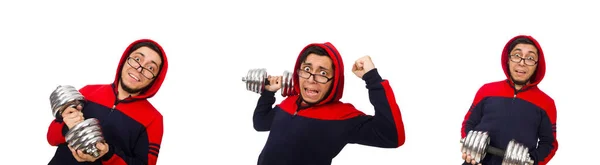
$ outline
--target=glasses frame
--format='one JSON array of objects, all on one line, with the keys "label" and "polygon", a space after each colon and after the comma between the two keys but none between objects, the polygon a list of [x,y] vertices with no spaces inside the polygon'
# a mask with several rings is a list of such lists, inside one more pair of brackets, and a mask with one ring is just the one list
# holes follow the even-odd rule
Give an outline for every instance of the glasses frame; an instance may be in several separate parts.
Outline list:
[{"label": "glasses frame", "polygon": [[[142,69],[141,73],[143,74],[141,75],[149,79],[153,79],[157,76],[154,73],[147,68],[143,67],[142,66],[140,63],[131,57],[128,57],[127,60],[127,64],[131,67],[137,70],[141,67]],[[144,71],[146,71],[151,74],[152,74],[152,77],[147,77],[144,73]],[[132,65],[131,62],[131,61],[136,62],[134,63],[138,66],[136,68],[133,63]]]},{"label": "glasses frame", "polygon": [[[524,64],[530,66],[534,66],[539,63],[538,62],[538,61],[531,59],[531,60],[523,58],[525,57],[520,57],[516,55],[512,54],[514,55],[510,55],[509,58],[509,60],[516,63],[519,63],[524,60],[525,61]],[[533,61],[533,64],[528,64],[527,60],[528,61]],[[514,60],[513,57],[519,58],[519,60],[517,61]]]},{"label": "glasses frame", "polygon": [[[325,84],[332,80],[334,78],[332,77],[330,78],[325,76],[311,73],[302,69],[298,69],[298,77],[306,79],[308,79],[312,77],[314,81],[319,83],[321,84]],[[315,77],[317,76],[327,79],[327,81],[323,82],[317,81]],[[310,76],[306,77],[301,76],[302,72],[306,73]]]}]

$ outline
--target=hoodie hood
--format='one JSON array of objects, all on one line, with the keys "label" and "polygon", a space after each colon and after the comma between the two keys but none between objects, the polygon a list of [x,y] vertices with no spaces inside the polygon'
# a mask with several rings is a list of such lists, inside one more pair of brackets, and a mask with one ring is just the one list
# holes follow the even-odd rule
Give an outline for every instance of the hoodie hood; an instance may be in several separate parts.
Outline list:
[{"label": "hoodie hood", "polygon": [[535,40],[532,36],[524,35],[518,35],[509,40],[504,47],[501,58],[502,66],[505,75],[510,83],[511,86],[514,86],[514,83],[510,75],[508,64],[511,43],[517,39],[522,38],[526,38],[530,40],[534,43],[534,45],[538,50],[538,60],[537,67],[535,73],[531,76],[529,84],[523,86],[523,90],[527,87],[533,86],[537,86],[543,79],[544,78],[546,69],[545,62],[544,54],[542,48],[536,39]]},{"label": "hoodie hood", "polygon": [[117,85],[120,85],[119,80],[121,76],[121,72],[125,63],[126,63],[127,57],[129,57],[129,53],[134,46],[139,43],[144,42],[150,42],[156,45],[160,51],[162,55],[162,66],[154,81],[150,83],[150,87],[148,88],[137,96],[130,98],[135,99],[145,99],[153,97],[157,93],[161,86],[165,78],[168,68],[168,62],[166,54],[161,45],[154,41],[150,39],[141,39],[133,42],[126,48],[122,55],[116,70],[116,74],[115,78],[113,82],[115,93],[117,92]]},{"label": "hoodie hood", "polygon": [[299,96],[300,94],[300,88],[298,75],[298,71],[300,68],[302,61],[300,61],[302,55],[308,48],[313,46],[317,46],[324,49],[327,53],[331,59],[334,67],[334,75],[332,80],[332,84],[331,88],[326,97],[316,104],[312,105],[320,105],[329,103],[333,102],[337,102],[341,99],[343,95],[344,83],[344,68],[343,61],[337,49],[329,42],[323,43],[313,43],[305,46],[299,54],[297,60],[295,64],[293,75],[294,76],[293,83],[294,89]]}]

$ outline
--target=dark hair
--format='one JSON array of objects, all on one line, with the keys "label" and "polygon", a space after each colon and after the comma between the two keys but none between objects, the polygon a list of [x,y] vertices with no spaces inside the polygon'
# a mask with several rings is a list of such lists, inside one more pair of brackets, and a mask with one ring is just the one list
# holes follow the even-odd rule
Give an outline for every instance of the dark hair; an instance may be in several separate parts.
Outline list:
[{"label": "dark hair", "polygon": [[147,47],[151,49],[156,52],[157,52],[161,59],[162,60],[163,53],[160,49],[156,44],[152,42],[147,41],[145,42],[141,42],[134,45],[131,48],[128,52],[127,54],[131,54],[134,51],[142,47]]},{"label": "dark hair", "polygon": [[[311,54],[315,54],[319,56],[325,56],[329,58],[331,58],[325,49],[322,48],[318,46],[309,46],[305,51],[301,53],[300,60],[299,62],[302,63],[304,63],[309,55]],[[332,65],[332,67],[336,67],[334,66]]]},{"label": "dark hair", "polygon": [[535,45],[533,41],[527,38],[518,38],[514,40],[510,45],[508,50],[509,54],[510,54],[510,53],[514,48],[517,44],[528,44],[532,45],[537,49],[539,50],[539,48]]}]

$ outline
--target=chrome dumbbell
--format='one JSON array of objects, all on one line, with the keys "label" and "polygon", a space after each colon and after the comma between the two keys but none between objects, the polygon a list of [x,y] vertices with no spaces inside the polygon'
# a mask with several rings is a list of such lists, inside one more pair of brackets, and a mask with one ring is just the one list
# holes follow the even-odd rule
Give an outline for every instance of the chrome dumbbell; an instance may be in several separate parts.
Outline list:
[{"label": "chrome dumbbell", "polygon": [[[71,128],[66,134],[65,139],[69,146],[77,150],[82,150],[84,153],[89,154],[95,157],[99,157],[99,151],[96,147],[96,143],[104,141],[104,138],[98,120],[94,118],[90,118],[79,123]],[[79,105],[83,105],[84,97],[75,87],[67,85],[58,86],[51,94],[50,99],[53,117],[59,118],[62,114],[65,109],[69,107],[76,107]]]},{"label": "chrome dumbbell", "polygon": [[[258,69],[250,69],[245,77],[242,77],[242,81],[246,84],[246,90],[254,92],[260,94],[264,89],[266,85],[269,85],[269,82],[267,78],[268,76],[266,69],[260,68]],[[294,90],[294,86],[293,82],[294,78],[293,73],[288,71],[284,71],[282,79],[281,95],[284,97],[295,95],[298,93]]]},{"label": "chrome dumbbell", "polygon": [[489,147],[490,138],[487,132],[479,131],[474,131],[470,130],[465,138],[461,139],[462,147],[461,151],[464,152],[477,162],[479,162],[485,157],[487,153],[494,155],[503,157],[502,165],[533,165],[534,161],[530,157],[528,148],[512,139],[508,145],[506,151],[490,146]]}]

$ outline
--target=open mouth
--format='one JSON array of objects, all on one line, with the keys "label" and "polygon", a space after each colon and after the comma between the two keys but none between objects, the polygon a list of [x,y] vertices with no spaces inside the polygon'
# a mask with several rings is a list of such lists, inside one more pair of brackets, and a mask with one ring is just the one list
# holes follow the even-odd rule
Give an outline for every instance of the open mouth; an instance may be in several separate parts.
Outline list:
[{"label": "open mouth", "polygon": [[307,88],[305,88],[303,89],[305,94],[308,96],[312,98],[315,98],[320,92],[320,91],[313,89]]},{"label": "open mouth", "polygon": [[526,75],[527,72],[522,70],[516,70],[514,71],[518,74],[516,75],[522,76]]},{"label": "open mouth", "polygon": [[129,76],[138,82],[140,82],[140,79],[134,75],[130,73],[128,73]]}]

